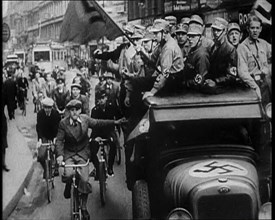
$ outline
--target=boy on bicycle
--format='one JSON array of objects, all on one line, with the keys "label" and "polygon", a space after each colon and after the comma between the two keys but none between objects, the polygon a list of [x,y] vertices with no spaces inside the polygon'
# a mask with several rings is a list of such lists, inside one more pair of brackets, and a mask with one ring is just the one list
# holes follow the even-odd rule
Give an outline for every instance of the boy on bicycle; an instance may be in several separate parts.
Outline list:
[{"label": "boy on bicycle", "polygon": [[[105,129],[107,128],[98,128],[93,130],[92,134],[91,132],[91,137],[93,140],[91,143],[91,160],[95,166],[95,170],[98,171],[99,162],[98,160],[97,153],[99,149],[99,145],[97,141],[96,142],[97,137],[99,137],[105,139],[112,139],[109,144],[110,148],[108,163],[108,169],[107,171],[110,176],[113,176],[114,174],[113,170],[113,166],[115,158],[116,150],[117,145],[119,145],[118,140],[118,135],[115,131],[115,128]],[[117,105],[115,105],[111,102],[108,102],[108,97],[105,91],[101,91],[98,95],[98,103],[92,110],[91,114],[91,118],[100,119],[112,119],[110,120],[121,118],[122,114],[119,109]],[[98,174],[96,171],[96,179],[98,179]],[[95,175],[93,171],[92,175]]]},{"label": "boy on bicycle", "polygon": [[[64,159],[66,164],[85,164],[88,159],[89,159],[90,155],[88,128],[93,128],[106,127],[106,128],[121,124],[122,119],[118,120],[98,120],[91,118],[85,114],[81,114],[82,102],[73,98],[66,106],[70,114],[64,118],[60,122],[56,141],[57,151],[57,161],[60,166]],[[78,186],[78,189],[81,194],[82,204],[82,210],[84,219],[89,219],[89,214],[86,207],[87,203],[88,195],[92,190],[91,185],[88,181],[89,177],[89,166],[79,168],[79,172],[80,178]],[[62,181],[66,183],[64,193],[64,197],[68,199],[71,197],[70,192],[71,183],[72,183],[73,168],[65,168],[64,173],[62,177]]]},{"label": "boy on bicycle", "polygon": [[[45,171],[45,163],[47,147],[45,146],[41,146],[42,143],[47,143],[45,142],[51,141],[55,142],[55,137],[56,139],[59,124],[60,120],[60,116],[57,110],[53,109],[54,102],[53,99],[47,97],[42,100],[42,104],[43,108],[37,113],[37,120],[36,129],[38,137],[38,160],[41,164],[44,170]],[[54,171],[54,175],[56,176],[60,175],[59,174],[57,165]],[[43,174],[43,179],[45,179],[45,172]]]}]

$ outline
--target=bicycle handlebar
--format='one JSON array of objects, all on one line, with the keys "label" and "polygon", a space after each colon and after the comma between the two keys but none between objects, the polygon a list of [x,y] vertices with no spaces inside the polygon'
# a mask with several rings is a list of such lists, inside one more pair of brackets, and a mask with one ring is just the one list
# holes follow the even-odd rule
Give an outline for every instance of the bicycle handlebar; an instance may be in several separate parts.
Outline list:
[{"label": "bicycle handlebar", "polygon": [[42,143],[41,146],[45,146],[48,147],[54,145],[54,143],[52,142],[48,143]]},{"label": "bicycle handlebar", "polygon": [[89,165],[89,158],[85,164],[67,164],[66,166],[65,162],[62,162],[60,166],[69,168],[73,168],[84,167]]}]

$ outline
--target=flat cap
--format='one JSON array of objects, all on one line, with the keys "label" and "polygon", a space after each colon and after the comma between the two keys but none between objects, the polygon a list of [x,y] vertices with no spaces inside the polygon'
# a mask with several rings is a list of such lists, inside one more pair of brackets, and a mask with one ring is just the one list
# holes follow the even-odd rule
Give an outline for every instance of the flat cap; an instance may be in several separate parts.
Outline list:
[{"label": "flat cap", "polygon": [[241,32],[241,30],[239,24],[238,24],[234,22],[230,23],[228,25],[228,33],[232,30],[236,30],[240,32]]},{"label": "flat cap", "polygon": [[178,24],[176,28],[175,33],[181,32],[186,33],[188,32],[188,25],[181,23],[179,24]]},{"label": "flat cap", "polygon": [[183,17],[180,22],[180,23],[185,24],[187,24],[188,25],[190,21],[190,18],[188,17]]},{"label": "flat cap", "polygon": [[169,22],[163,19],[157,19],[156,23],[155,20],[153,26],[150,30],[150,32],[159,32],[163,30],[168,31],[170,30],[170,27]]},{"label": "flat cap", "polygon": [[199,15],[195,14],[191,16],[190,19],[189,24],[193,23],[197,23],[203,26],[204,24],[203,20],[202,19]]},{"label": "flat cap", "polygon": [[224,19],[220,17],[216,17],[214,20],[214,21],[211,26],[212,28],[220,30],[226,29],[228,25],[228,22]]},{"label": "flat cap", "polygon": [[67,109],[75,108],[79,109],[83,106],[82,105],[81,101],[80,101],[76,99],[73,99],[70,101],[69,102],[66,106]]},{"label": "flat cap", "polygon": [[52,107],[54,104],[54,100],[50,98],[46,97],[47,98],[44,98],[41,102],[43,106],[45,106]]},{"label": "flat cap", "polygon": [[83,87],[78,83],[72,83],[71,86],[71,88],[75,87],[81,89]]},{"label": "flat cap", "polygon": [[198,24],[194,23],[193,23],[189,25],[187,34],[190,35],[202,35],[203,29],[202,31],[202,26]]}]

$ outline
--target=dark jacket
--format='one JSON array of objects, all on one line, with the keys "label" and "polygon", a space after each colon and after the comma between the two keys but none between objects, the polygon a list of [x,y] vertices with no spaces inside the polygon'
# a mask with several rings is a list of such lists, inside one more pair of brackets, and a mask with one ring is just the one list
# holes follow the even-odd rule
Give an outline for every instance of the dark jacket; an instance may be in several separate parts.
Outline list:
[{"label": "dark jacket", "polygon": [[102,127],[114,127],[114,120],[98,120],[91,118],[85,114],[81,114],[80,116],[81,124],[80,122],[81,128],[80,135],[77,135],[74,129],[73,125],[70,124],[70,117],[68,116],[61,120],[59,125],[56,144],[57,157],[61,155],[63,156],[65,160],[77,154],[85,160],[87,160],[90,156],[89,140],[88,133],[88,128],[92,129]]},{"label": "dark jacket", "polygon": [[[91,118],[98,119],[108,119],[112,120],[121,118],[122,116],[122,115],[118,107],[113,105],[112,103],[106,103],[105,111],[99,106],[98,105],[93,108],[91,114]],[[91,137],[94,138],[95,138],[99,136],[103,138],[107,138],[111,135],[109,134],[114,131],[114,127],[110,127],[109,129],[107,128],[96,128],[92,130]]]},{"label": "dark jacket", "polygon": [[225,37],[223,42],[219,45],[217,47],[216,43],[212,48],[212,50],[210,56],[210,71],[209,69],[210,75],[211,73],[210,78],[217,82],[218,81],[222,81],[220,80],[224,77],[230,76],[229,75],[228,67],[237,67],[237,53],[236,49],[233,45],[229,43],[226,37]]},{"label": "dark jacket", "polygon": [[60,120],[60,116],[56,109],[52,109],[50,116],[46,116],[44,109],[41,109],[37,114],[37,120],[36,129],[38,137],[38,139],[42,139],[53,140],[57,135],[58,128]]},{"label": "dark jacket", "polygon": [[4,102],[7,106],[14,107],[14,109],[16,109],[16,105],[17,89],[16,82],[10,77],[4,82],[3,87],[3,88],[5,92]]}]

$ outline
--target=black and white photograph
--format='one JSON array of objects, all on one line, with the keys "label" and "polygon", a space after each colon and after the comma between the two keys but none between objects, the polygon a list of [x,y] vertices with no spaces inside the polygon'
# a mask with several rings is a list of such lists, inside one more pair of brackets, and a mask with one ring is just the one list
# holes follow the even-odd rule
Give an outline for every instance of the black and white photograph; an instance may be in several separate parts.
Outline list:
[{"label": "black and white photograph", "polygon": [[2,99],[2,220],[89,220],[128,219],[201,220],[209,219],[268,220],[272,217],[272,0],[35,0],[3,0],[2,5]]}]

